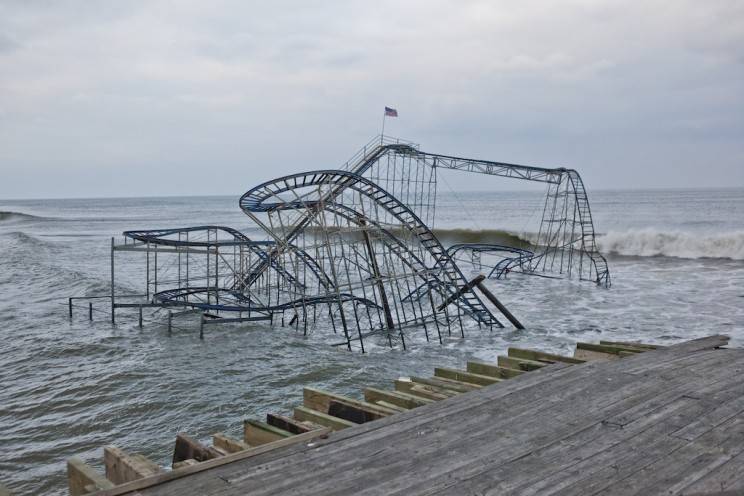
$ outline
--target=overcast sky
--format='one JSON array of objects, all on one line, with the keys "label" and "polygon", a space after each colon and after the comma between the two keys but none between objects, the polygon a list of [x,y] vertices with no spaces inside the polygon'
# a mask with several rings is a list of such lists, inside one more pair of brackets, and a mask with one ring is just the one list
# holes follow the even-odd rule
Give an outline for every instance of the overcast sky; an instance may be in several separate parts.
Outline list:
[{"label": "overcast sky", "polygon": [[[427,151],[543,166],[564,166],[579,169],[590,189],[663,187],[744,186],[744,4],[741,0],[599,1],[299,1],[295,2],[197,1],[70,1],[0,0],[0,198],[25,198],[219,194],[239,194],[256,183],[286,173],[337,166],[379,132],[384,105],[398,108],[400,118],[388,119],[386,133],[414,141]],[[447,180],[458,188],[485,188],[500,181],[462,174]]]}]

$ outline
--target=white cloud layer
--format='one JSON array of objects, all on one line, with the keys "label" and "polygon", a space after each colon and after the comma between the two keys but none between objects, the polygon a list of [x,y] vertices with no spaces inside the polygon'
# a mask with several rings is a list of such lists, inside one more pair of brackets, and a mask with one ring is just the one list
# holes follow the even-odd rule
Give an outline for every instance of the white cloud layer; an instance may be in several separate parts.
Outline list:
[{"label": "white cloud layer", "polygon": [[[513,2],[509,1],[326,2],[160,1],[0,1],[0,197],[131,196],[169,194],[236,194],[256,183],[283,173],[336,166],[379,131],[383,105],[396,106],[401,117],[388,122],[387,132],[419,142],[425,150],[538,165],[577,167],[591,188],[744,186],[744,2],[722,0]],[[454,180],[461,187],[484,188],[478,178],[461,176]]]}]

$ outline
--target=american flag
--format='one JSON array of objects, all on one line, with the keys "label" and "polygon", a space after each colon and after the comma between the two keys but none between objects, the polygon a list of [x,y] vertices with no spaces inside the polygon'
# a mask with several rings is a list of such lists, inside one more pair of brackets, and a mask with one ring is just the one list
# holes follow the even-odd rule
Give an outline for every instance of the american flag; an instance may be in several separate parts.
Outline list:
[{"label": "american flag", "polygon": [[398,114],[396,109],[385,106],[385,115],[388,116],[394,117],[398,117]]}]

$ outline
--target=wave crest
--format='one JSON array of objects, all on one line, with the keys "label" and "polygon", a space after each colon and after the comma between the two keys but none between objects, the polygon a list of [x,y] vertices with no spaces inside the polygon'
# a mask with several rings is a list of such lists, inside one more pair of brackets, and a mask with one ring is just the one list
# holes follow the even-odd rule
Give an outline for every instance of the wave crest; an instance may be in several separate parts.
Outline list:
[{"label": "wave crest", "polygon": [[527,238],[531,237],[530,234],[525,233],[521,235],[505,230],[493,229],[488,229],[476,230],[464,228],[435,228],[433,231],[435,235],[445,246],[458,243],[485,243],[505,245],[520,248],[530,246],[530,242]]},{"label": "wave crest", "polygon": [[41,217],[36,216],[29,214],[19,212],[11,211],[0,211],[0,222],[4,221],[33,220],[41,219]]},{"label": "wave crest", "polygon": [[659,231],[652,228],[646,228],[615,232],[610,232],[597,238],[600,250],[609,253],[628,256],[664,256],[693,259],[698,258],[725,258],[737,260],[744,260],[744,231],[733,231],[729,233],[703,234],[679,231],[669,232]]}]

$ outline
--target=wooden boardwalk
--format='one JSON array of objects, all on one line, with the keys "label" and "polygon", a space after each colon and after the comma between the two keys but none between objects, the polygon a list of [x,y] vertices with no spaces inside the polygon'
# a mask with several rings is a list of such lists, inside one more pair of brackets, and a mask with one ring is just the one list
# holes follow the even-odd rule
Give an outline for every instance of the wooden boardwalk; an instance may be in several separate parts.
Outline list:
[{"label": "wooden boardwalk", "polygon": [[744,350],[720,348],[728,338],[715,336],[645,353],[628,353],[624,359],[573,364],[558,362],[503,381],[326,435],[314,431],[274,442],[288,446],[247,450],[134,481],[96,493],[102,495],[156,496],[191,494],[215,495],[382,494],[508,494],[623,495],[744,493]]}]

